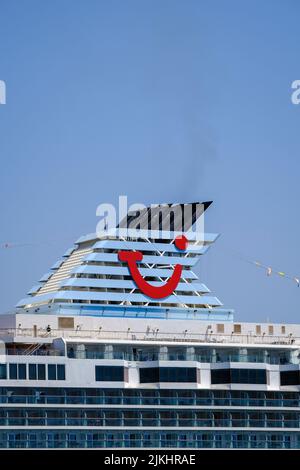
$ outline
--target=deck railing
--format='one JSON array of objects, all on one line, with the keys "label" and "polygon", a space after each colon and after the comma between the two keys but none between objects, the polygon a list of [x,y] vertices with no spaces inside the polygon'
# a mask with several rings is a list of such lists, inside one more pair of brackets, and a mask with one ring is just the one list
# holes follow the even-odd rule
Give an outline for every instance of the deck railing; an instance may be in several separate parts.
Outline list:
[{"label": "deck railing", "polygon": [[283,335],[279,336],[273,335],[267,335],[241,334],[235,333],[230,335],[211,333],[193,333],[187,332],[177,333],[153,331],[108,331],[100,329],[89,330],[85,330],[78,328],[70,330],[68,329],[47,329],[19,328],[14,329],[11,328],[7,329],[0,329],[0,339],[5,339],[9,336],[23,338],[28,340],[32,338],[36,343],[39,339],[43,340],[47,339],[62,338],[75,341],[80,339],[109,340],[118,340],[134,342],[146,341],[147,342],[198,343],[223,344],[221,343],[236,344],[246,344],[294,346],[300,345],[300,337],[295,337],[291,335]]}]

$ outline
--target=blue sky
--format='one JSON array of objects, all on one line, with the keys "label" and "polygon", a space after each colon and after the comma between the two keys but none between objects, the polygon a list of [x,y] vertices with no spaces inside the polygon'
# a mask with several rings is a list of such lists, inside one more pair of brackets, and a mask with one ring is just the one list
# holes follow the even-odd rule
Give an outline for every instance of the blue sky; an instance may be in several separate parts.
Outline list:
[{"label": "blue sky", "polygon": [[206,214],[206,229],[223,234],[198,267],[201,279],[227,306],[235,309],[237,320],[258,321],[299,322],[300,291],[292,281],[277,277],[267,278],[264,272],[242,259],[260,260],[292,275],[300,275],[299,246],[300,107],[291,103],[291,82],[300,78],[299,63],[300,32],[299,25],[300,5],[297,0],[193,1],[104,1],[94,0],[10,1],[0,0],[1,19],[0,38],[0,78],[7,84],[7,104],[0,107],[0,199],[1,221],[0,242],[32,243],[33,245],[0,250],[1,311],[6,311],[16,303],[80,235],[94,231],[97,222],[96,207],[102,202],[116,202],[119,194],[127,194],[130,203],[186,202],[204,200],[215,201]]}]

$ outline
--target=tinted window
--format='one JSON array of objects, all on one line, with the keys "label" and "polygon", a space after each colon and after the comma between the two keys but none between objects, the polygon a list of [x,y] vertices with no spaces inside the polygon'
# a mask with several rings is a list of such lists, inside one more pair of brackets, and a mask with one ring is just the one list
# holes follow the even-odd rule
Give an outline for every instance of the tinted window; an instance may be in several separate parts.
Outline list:
[{"label": "tinted window", "polygon": [[45,380],[46,376],[45,371],[45,365],[43,364],[38,364],[38,380]]},{"label": "tinted window", "polygon": [[286,371],[280,372],[280,379],[281,385],[299,385],[300,383],[300,371],[298,370],[296,371]]},{"label": "tinted window", "polygon": [[10,379],[17,379],[17,364],[9,364],[9,373]]},{"label": "tinted window", "polygon": [[65,380],[65,365],[57,365],[57,379],[60,380]]},{"label": "tinted window", "polygon": [[56,365],[50,364],[48,366],[48,380],[56,380]]},{"label": "tinted window", "polygon": [[6,379],[7,377],[7,369],[6,364],[0,364],[0,379]]},{"label": "tinted window", "polygon": [[29,379],[31,380],[35,380],[37,379],[37,375],[36,364],[29,364]]},{"label": "tinted window", "polygon": [[211,383],[214,384],[223,384],[230,383],[230,369],[212,369],[211,372]]},{"label": "tinted window", "polygon": [[124,368],[120,366],[96,366],[95,370],[96,374],[96,381],[124,381]]},{"label": "tinted window", "polygon": [[140,383],[152,383],[159,382],[159,369],[157,368],[143,368],[141,369],[140,370]]},{"label": "tinted window", "polygon": [[26,364],[19,364],[18,367],[18,378],[19,380],[23,380],[26,379]]},{"label": "tinted window", "polygon": [[174,367],[163,367],[159,368],[144,368],[140,369],[140,383],[170,382],[196,382],[196,368]]},{"label": "tinted window", "polygon": [[160,382],[196,382],[196,368],[174,367],[162,367],[160,368],[159,369],[159,374]]},{"label": "tinted window", "polygon": [[252,384],[266,384],[267,380],[266,379],[266,371],[263,369],[216,369],[211,371],[211,384],[231,383]]},{"label": "tinted window", "polygon": [[266,371],[263,369],[231,369],[231,383],[252,384],[266,384],[267,380],[266,379]]}]

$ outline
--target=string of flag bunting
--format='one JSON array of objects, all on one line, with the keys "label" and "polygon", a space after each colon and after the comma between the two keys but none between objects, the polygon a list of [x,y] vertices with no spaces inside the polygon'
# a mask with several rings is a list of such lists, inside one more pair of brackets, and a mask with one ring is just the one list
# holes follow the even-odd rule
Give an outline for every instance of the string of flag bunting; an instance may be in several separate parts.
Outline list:
[{"label": "string of flag bunting", "polygon": [[266,273],[267,276],[275,275],[279,276],[283,278],[284,277],[291,280],[296,283],[299,288],[300,284],[300,280],[298,277],[292,276],[282,271],[278,271],[272,267],[270,266],[265,265],[258,261],[248,261],[251,263],[260,268],[264,269]]}]

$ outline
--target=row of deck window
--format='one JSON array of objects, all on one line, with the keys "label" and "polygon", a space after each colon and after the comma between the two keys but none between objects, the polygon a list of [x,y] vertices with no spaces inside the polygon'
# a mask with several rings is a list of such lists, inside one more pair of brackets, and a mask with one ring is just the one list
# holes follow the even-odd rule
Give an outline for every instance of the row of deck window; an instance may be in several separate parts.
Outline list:
[{"label": "row of deck window", "polygon": [[[140,383],[155,383],[159,382],[174,383],[180,382],[189,383],[201,383],[200,369],[190,367],[150,367],[148,368],[140,368],[139,372],[140,376]],[[249,369],[228,368],[224,369],[211,369],[211,384],[267,384],[267,371],[264,369]],[[113,381],[128,382],[128,369],[122,366],[95,366],[95,377],[96,381]],[[280,371],[280,377],[281,385],[300,385],[300,370],[295,371]]]},{"label": "row of deck window", "polygon": [[21,380],[65,380],[65,364],[47,364],[47,368],[45,364],[36,364],[14,363],[7,364],[0,364],[0,379]]},{"label": "row of deck window", "polygon": [[289,448],[296,449],[300,449],[300,433],[276,432],[254,432],[222,431],[218,432],[206,431],[178,431],[174,432],[150,431],[114,431],[110,430],[104,431],[85,431],[71,430],[65,431],[14,430],[10,431],[0,432],[0,448],[117,448],[134,448],[136,447],[165,448],[259,448],[284,449]]},{"label": "row of deck window", "polygon": [[99,408],[93,409],[74,409],[52,408],[48,409],[37,407],[27,409],[22,407],[13,409],[5,408],[0,408],[0,426],[92,426],[153,427],[228,427],[300,428],[300,412],[284,411],[280,412],[276,411],[253,410],[249,411],[225,410],[171,409],[103,409]]},{"label": "row of deck window", "polygon": [[[298,351],[292,350],[277,350],[257,348],[214,348],[174,346],[154,347],[147,346],[139,347],[135,347],[131,345],[93,344],[82,344],[70,343],[67,348],[67,354],[69,358],[82,359],[117,359],[142,362],[165,360],[172,361],[196,361],[202,363],[243,362],[278,364],[299,364],[300,358]],[[150,337],[156,333],[154,332],[149,332]]]},{"label": "row of deck window", "polygon": [[158,405],[169,406],[230,406],[257,407],[287,407],[300,408],[300,392],[244,390],[200,389],[154,389],[132,388],[100,388],[34,387],[0,387],[0,403],[7,404],[33,404],[86,405],[125,405],[154,406]]},{"label": "row of deck window", "polygon": [[[0,364],[0,379],[21,380],[65,380],[65,364],[59,364],[41,364],[8,363],[10,364]],[[140,379],[140,383],[156,383],[160,382],[169,383],[175,383],[179,382],[188,383],[201,383],[201,370],[195,367],[150,367],[139,369]],[[211,369],[211,384],[267,384],[267,371],[264,369],[249,369],[228,368],[224,369]],[[121,366],[95,366],[95,380],[99,382],[107,382],[111,381],[128,382],[128,368]],[[280,371],[280,380],[282,386],[293,385],[300,385],[300,370]]]}]

